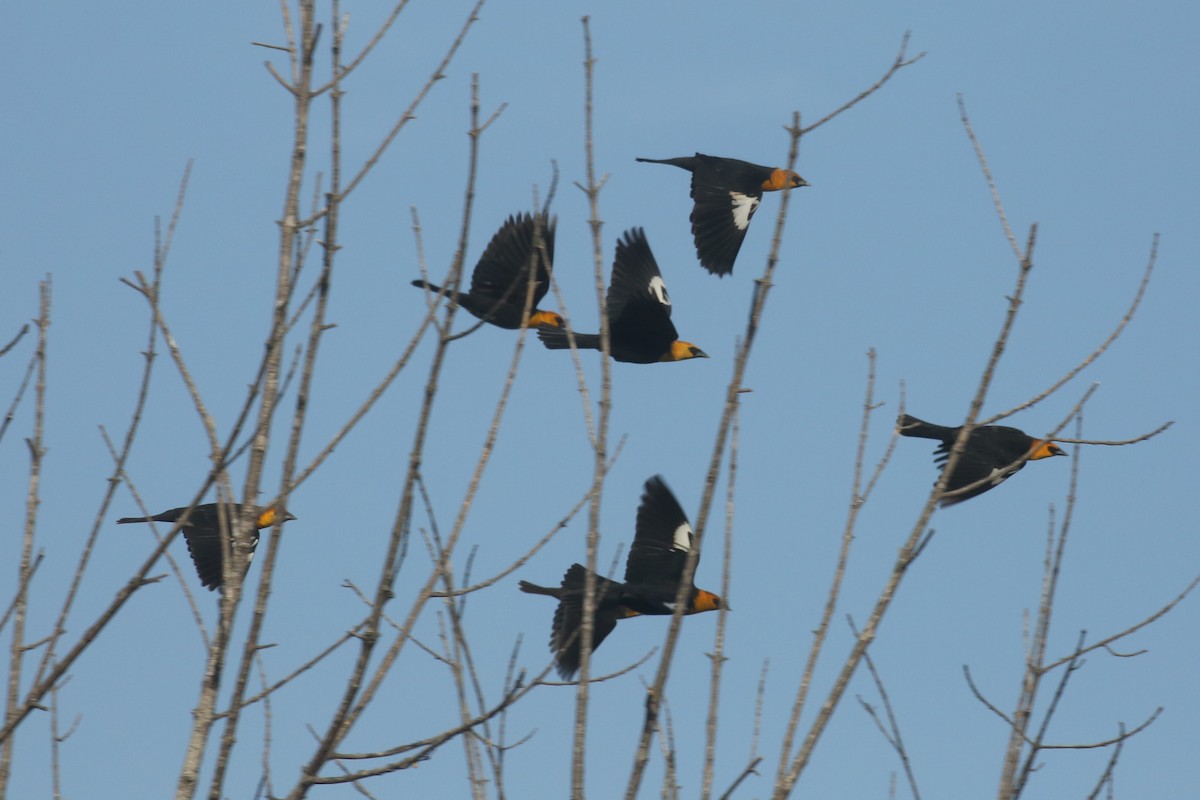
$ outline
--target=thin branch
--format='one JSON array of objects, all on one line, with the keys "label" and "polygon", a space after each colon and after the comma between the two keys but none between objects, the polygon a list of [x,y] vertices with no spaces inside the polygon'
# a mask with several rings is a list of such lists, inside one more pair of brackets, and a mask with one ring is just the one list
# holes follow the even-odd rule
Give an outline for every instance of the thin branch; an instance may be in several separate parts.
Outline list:
[{"label": "thin branch", "polygon": [[730,800],[738,786],[747,778],[751,775],[758,775],[757,767],[763,760],[763,756],[755,756],[748,764],[725,792],[721,795],[720,800]]},{"label": "thin branch", "polygon": [[900,48],[893,62],[880,78],[872,85],[833,111],[827,114],[816,122],[802,129],[801,134],[807,134],[850,109],[880,89],[901,69],[916,63],[926,55],[924,51],[911,58],[907,58],[907,49],[911,36],[911,31],[906,31],[903,36]]},{"label": "thin branch", "polygon": [[28,323],[24,323],[12,340],[2,347],[0,347],[0,357],[2,357],[12,350],[29,331],[31,326]]},{"label": "thin branch", "polygon": [[[600,539],[601,500],[608,466],[608,431],[611,408],[611,352],[610,323],[606,301],[601,235],[603,223],[600,216],[599,196],[606,180],[596,174],[594,138],[594,93],[596,60],[593,54],[589,16],[581,18],[584,46],[584,151],[587,177],[585,186],[580,187],[588,198],[589,215],[588,222],[591,235],[594,288],[599,315],[599,339],[601,354],[601,383],[595,431],[591,443],[593,450],[593,472],[586,541],[585,572],[581,612],[582,620],[579,632],[580,652],[579,677],[575,697],[570,796],[573,800],[583,800],[585,793],[584,779],[585,773],[588,709],[591,679],[591,660],[594,638],[594,618],[597,602],[597,557]],[[573,352],[577,352],[573,333],[568,327],[568,340]],[[580,371],[581,391],[583,385]]]},{"label": "thin branch", "polygon": [[[47,358],[51,317],[51,281],[48,275],[39,285],[39,312],[35,322],[37,329],[37,344],[32,358],[36,366],[35,403],[32,433],[26,440],[29,459],[24,521],[17,568],[17,583],[20,589],[13,602],[12,637],[9,652],[9,672],[6,689],[5,718],[15,724],[21,707],[20,692],[27,645],[25,641],[28,606],[28,593],[34,560],[34,546],[41,500],[41,483],[43,462],[46,452],[44,433],[47,390]],[[14,737],[6,737],[0,745],[0,797],[7,796],[13,765]]]},{"label": "thin branch", "polygon": [[556,522],[547,533],[515,561],[496,574],[489,578],[468,586],[452,590],[431,592],[429,597],[440,598],[458,596],[469,594],[491,586],[510,575],[522,567],[539,551],[562,530],[566,528],[591,497],[590,487],[562,519]]},{"label": "thin branch", "polygon": [[[436,83],[444,77],[445,71],[461,46],[474,22],[478,21],[478,12],[487,0],[477,0],[463,24],[457,36],[428,80],[377,147],[347,184],[344,190],[337,195],[342,200],[347,198],[378,162],[407,123],[415,118],[415,112]],[[325,212],[318,212],[314,219],[318,218]],[[347,72],[356,65],[352,63],[347,69]]]},{"label": "thin branch", "polygon": [[713,648],[713,652],[709,654],[711,669],[709,706],[706,724],[705,745],[701,792],[701,800],[708,800],[712,796],[717,744],[720,690],[724,664],[727,659],[724,654],[726,625],[731,604],[730,600],[736,479],[737,475],[740,437],[740,419],[735,409],[731,431],[722,566],[722,579],[720,595],[723,601],[719,609]]},{"label": "thin branch", "polygon": [[1173,425],[1175,421],[1168,421],[1157,428],[1149,432],[1130,439],[1120,440],[1097,440],[1064,438],[1060,436],[1054,438],[1056,442],[1071,444],[1098,445],[1105,446],[1123,446],[1142,442],[1151,439],[1165,431]]},{"label": "thin branch", "polygon": [[1137,289],[1126,312],[1110,334],[1096,349],[1060,379],[1029,400],[1001,413],[983,420],[979,424],[989,424],[1031,407],[1055,392],[1101,356],[1117,339],[1132,320],[1147,290],[1156,261],[1159,237],[1156,233],[1153,238],[1147,264]]},{"label": "thin branch", "polygon": [[992,199],[994,208],[1001,223],[1006,238],[1015,256],[1019,262],[1025,260],[1027,253],[1023,254],[1016,240],[1015,234],[1009,222],[992,173],[985,154],[969,120],[966,110],[963,96],[960,92],[956,97],[962,123],[972,145],[984,176]]},{"label": "thin branch", "polygon": [[[866,665],[881,699],[887,719],[887,727],[879,718],[874,708],[859,696],[859,702],[871,717],[889,745],[894,749],[899,757],[911,790],[914,800],[920,800],[920,793],[910,759],[903,741],[899,725],[886,688],[869,652],[863,653]],[[850,627],[855,636],[859,635],[852,620],[849,620]]]},{"label": "thin branch", "polygon": [[1187,597],[1200,583],[1200,575],[1196,575],[1182,591],[1161,608],[1133,625],[1119,632],[1106,637],[1071,654],[1049,663],[1042,667],[1042,671],[1050,671],[1068,663],[1076,657],[1101,648],[1107,649],[1109,645],[1146,627],[1167,614]]}]

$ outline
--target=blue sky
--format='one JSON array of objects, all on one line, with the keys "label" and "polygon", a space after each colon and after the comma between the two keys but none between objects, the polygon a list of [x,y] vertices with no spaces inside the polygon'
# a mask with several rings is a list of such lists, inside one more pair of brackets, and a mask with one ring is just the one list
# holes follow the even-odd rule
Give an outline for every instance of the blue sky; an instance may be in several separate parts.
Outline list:
[{"label": "blue sky", "polygon": [[[643,226],[670,288],[678,331],[713,357],[683,364],[614,365],[613,437],[628,436],[604,495],[601,565],[629,541],[642,482],[661,472],[693,517],[754,279],[763,269],[779,197],[766,197],[731,276],[720,281],[697,266],[689,234],[687,174],[633,159],[707,153],[782,164],[793,110],[811,123],[878,79],[911,29],[910,53],[928,53],[869,100],[803,139],[798,170],[812,185],[794,193],[781,256],[743,396],[727,664],[716,785],[724,789],[746,764],[760,666],[770,659],[761,751],[767,760],[736,796],[767,797],[787,712],[823,602],[846,513],[870,347],[879,354],[868,460],[884,451],[905,382],[909,412],[946,425],[963,420],[1017,272],[955,105],[962,93],[1019,240],[1038,222],[1037,266],[985,412],[1007,409],[1046,387],[1095,348],[1125,312],[1159,232],[1158,267],[1137,318],[1108,354],[1054,396],[1008,422],[1037,435],[1052,429],[1094,381],[1101,385],[1086,407],[1085,439],[1127,439],[1175,419],[1167,434],[1130,448],[1086,447],[1050,653],[1066,653],[1082,628],[1093,638],[1130,626],[1178,593],[1200,565],[1193,497],[1197,432],[1197,130],[1196,7],[1186,4],[885,4],[529,2],[487,4],[454,63],[378,166],[344,206],[337,271],[301,462],[314,456],[398,356],[424,311],[409,207],[418,208],[430,272],[445,274],[462,224],[471,73],[479,73],[484,113],[508,105],[484,136],[468,259],[472,264],[505,216],[528,208],[558,162],[556,273],[580,330],[595,330],[583,152],[582,14],[590,14],[596,62],[596,154],[606,260],[623,229]],[[195,165],[164,284],[164,309],[212,412],[227,431],[254,375],[268,323],[291,122],[291,101],[261,65],[285,59],[250,42],[283,43],[277,4],[210,6],[128,2],[70,9],[31,4],[5,9],[0,270],[0,340],[36,314],[38,280],[53,275],[45,463],[38,545],[47,555],[33,588],[29,639],[40,638],[60,599],[112,468],[97,426],[121,436],[136,397],[147,327],[145,303],[117,279],[151,267],[154,216],[169,216],[186,162]],[[1036,606],[1049,507],[1065,508],[1070,461],[1036,462],[998,490],[936,515],[934,542],[910,570],[874,648],[926,798],[994,794],[1007,730],[964,686],[963,664],[1000,708],[1010,708],[1019,685],[1025,611]],[[376,409],[295,495],[265,633],[267,668],[277,678],[343,632],[361,612],[343,581],[371,584],[394,516],[432,344],[428,340]],[[144,589],[79,664],[59,700],[80,726],[63,747],[65,794],[159,798],[175,784],[204,661],[201,642],[175,583]],[[1092,654],[1073,680],[1049,738],[1058,742],[1098,741],[1166,706],[1161,719],[1124,748],[1117,795],[1190,798],[1199,784],[1196,598],[1117,647],[1137,658]],[[506,566],[563,516],[590,482],[590,456],[570,357],[529,343],[498,447],[463,535],[480,577]],[[506,371],[515,333],[487,328],[455,344],[445,366],[424,471],[442,529],[456,515]],[[453,40],[470,3],[416,1],[346,88],[344,158],[349,171],[371,152]],[[903,440],[860,520],[844,594],[814,691],[821,698],[850,643],[843,614],[863,620],[935,477],[931,442]],[[129,473],[153,511],[186,503],[208,469],[206,439],[174,369],[161,356]],[[883,797],[898,763],[852,695],[875,696],[860,672],[798,788],[798,797]],[[447,671],[411,648],[347,747],[372,750],[429,735],[454,720]],[[537,735],[507,756],[509,797],[565,796],[574,698],[568,689],[542,689],[509,715],[510,736]],[[544,667],[552,603],[517,593],[515,575],[470,601],[467,622],[493,694],[518,634],[525,668]],[[669,689],[684,797],[697,794],[714,614],[687,619]],[[612,797],[623,787],[641,719],[643,690],[636,674],[595,687],[588,780],[591,797]],[[323,727],[351,658],[330,659],[273,704],[274,785],[287,788],[311,747],[305,724]],[[150,533],[111,524],[137,508],[125,491],[111,508],[70,629],[80,631],[147,555]],[[379,795],[466,796],[462,745],[450,743],[424,766],[376,782]],[[24,508],[31,409],[26,403],[0,446],[0,487],[14,554]],[[1087,796],[1107,752],[1049,752],[1027,797]],[[46,721],[33,717],[18,742],[13,798],[48,794]],[[595,669],[616,670],[661,642],[665,620],[625,621],[597,654]],[[584,522],[577,519],[518,574],[548,584],[583,555]],[[227,794],[250,797],[258,780],[261,716],[248,716]],[[380,18],[375,4],[350,4],[349,52],[364,44]],[[30,340],[0,361],[0,403],[7,405],[30,352]],[[426,577],[419,544],[399,575],[396,615]],[[327,170],[327,107],[319,103],[310,174]],[[720,587],[719,539],[710,535],[696,583]],[[275,486],[286,430],[281,424],[266,485]],[[437,643],[433,605],[417,636]],[[655,761],[642,796],[655,796],[661,765]],[[0,571],[0,597],[16,584],[13,568]]]}]

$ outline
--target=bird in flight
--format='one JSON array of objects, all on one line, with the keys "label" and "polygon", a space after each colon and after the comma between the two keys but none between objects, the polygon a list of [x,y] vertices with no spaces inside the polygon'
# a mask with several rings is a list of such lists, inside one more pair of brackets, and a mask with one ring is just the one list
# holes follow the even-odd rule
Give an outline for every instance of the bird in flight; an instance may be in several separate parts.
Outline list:
[{"label": "bird in flight", "polygon": [[[412,280],[413,286],[456,298],[458,305],[480,319],[505,329],[520,329],[531,273],[535,284],[528,327],[543,325],[562,327],[565,321],[558,313],[536,308],[549,290],[554,248],[555,220],[540,213],[537,218],[525,212],[524,214],[510,216],[493,237],[473,271],[470,289],[467,293],[451,291],[423,280]],[[539,224],[545,251],[534,247],[535,228]]]},{"label": "bird in flight", "polygon": [[[635,228],[625,232],[617,244],[610,283],[605,299],[609,322],[610,353],[615,361],[641,364],[678,361],[709,356],[692,343],[679,340],[676,329],[671,320],[671,301],[655,259],[641,228]],[[538,337],[547,349],[568,349],[571,345],[566,329],[544,325],[538,327]],[[600,335],[573,333],[575,346],[580,349],[601,349]]]},{"label": "bird in flight", "polygon": [[[153,516],[143,517],[126,517],[117,520],[117,524],[155,521],[154,522],[174,523],[188,515],[181,529],[202,585],[213,591],[221,586],[223,579],[223,555],[226,544],[221,532],[220,510],[217,502],[195,506],[175,508]],[[247,568],[259,541],[257,531],[274,525],[281,516],[284,522],[297,519],[284,509],[273,505],[256,510],[256,529],[252,536],[247,559]],[[242,504],[233,504],[228,509],[228,520],[232,523],[239,519],[242,512]]]},{"label": "bird in flight", "polygon": [[[988,425],[975,428],[970,434],[953,472],[946,481],[945,492],[950,494],[981,481],[987,481],[964,492],[943,498],[940,505],[949,506],[977,496],[993,488],[1025,466],[1023,458],[1032,461],[1055,456],[1066,456],[1066,452],[1053,441],[1035,438],[1015,428],[1003,426]],[[935,462],[944,467],[961,427],[949,427],[932,424],[906,414],[898,420],[898,432],[904,436],[932,439],[940,442],[935,452]]]},{"label": "bird in flight", "polygon": [[[646,481],[636,519],[635,536],[626,563],[624,583],[596,575],[592,648],[593,652],[612,631],[619,620],[641,615],[673,615],[686,559],[693,545],[693,533],[686,516],[675,497],[659,475]],[[580,633],[583,617],[585,567],[574,563],[566,572],[559,587],[544,587],[525,581],[519,583],[520,591],[554,597],[559,601],[554,617],[550,644],[560,676],[568,680],[579,670],[581,656]],[[720,597],[692,584],[685,595],[684,615],[726,608]]]},{"label": "bird in flight", "polygon": [[696,250],[701,265],[711,273],[720,276],[730,274],[752,218],[760,203],[764,192],[790,189],[811,185],[795,171],[758,165],[736,159],[709,156],[697,153],[693,156],[664,159],[636,158],[640,162],[667,164],[677,166],[692,173],[691,194],[694,204],[690,217]]}]

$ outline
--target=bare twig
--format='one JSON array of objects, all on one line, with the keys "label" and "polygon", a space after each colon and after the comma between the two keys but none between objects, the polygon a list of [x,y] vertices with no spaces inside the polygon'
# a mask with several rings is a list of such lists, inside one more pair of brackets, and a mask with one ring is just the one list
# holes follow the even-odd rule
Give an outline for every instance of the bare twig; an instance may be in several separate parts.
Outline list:
[{"label": "bare twig", "polygon": [[883,456],[864,489],[862,480],[871,415],[878,407],[874,399],[876,352],[872,349],[867,352],[868,372],[847,516],[843,531],[840,550],[820,621],[815,631],[793,704],[782,745],[782,753],[791,753],[795,734],[805,707],[812,682],[839,600],[853,542],[859,513],[892,454],[897,437],[893,435]]},{"label": "bare twig", "polygon": [[899,51],[892,63],[879,80],[853,98],[818,120],[814,123],[802,129],[801,134],[807,134],[853,107],[880,89],[901,69],[916,63],[926,55],[924,51],[911,58],[907,58],[907,49],[911,36],[911,31],[906,31],[903,36]]},{"label": "bare twig", "polygon": [[[595,434],[592,440],[593,454],[593,476],[588,519],[582,618],[580,629],[580,663],[575,701],[570,797],[574,800],[583,800],[591,658],[593,648],[597,582],[596,565],[600,534],[599,530],[601,501],[607,469],[608,428],[611,405],[610,321],[605,300],[605,287],[601,235],[603,223],[599,211],[599,195],[605,181],[596,175],[594,144],[594,116],[593,112],[595,60],[593,55],[589,16],[581,19],[584,40],[585,116],[585,153],[587,184],[582,188],[588,198],[589,210],[589,226],[592,237],[594,286],[600,319],[601,387]],[[576,351],[574,338],[568,327],[568,336],[572,351]]]},{"label": "bare twig", "polygon": [[[880,719],[875,709],[860,696],[858,698],[860,704],[872,719],[888,743],[896,752],[901,761],[914,800],[920,800],[920,794],[910,759],[903,741],[898,721],[895,715],[889,696],[869,651],[864,654],[864,660],[882,702],[887,719],[887,725]],[[848,622],[853,633],[859,635],[851,618]]]},{"label": "bare twig", "polygon": [[30,327],[28,323],[24,323],[12,340],[2,347],[0,347],[0,357],[2,357],[12,350],[29,331]]},{"label": "bare twig", "polygon": [[721,679],[726,658],[724,654],[725,633],[730,605],[730,591],[732,564],[732,548],[736,481],[738,461],[740,427],[738,414],[735,410],[731,432],[724,537],[724,547],[722,563],[722,581],[720,595],[723,600],[718,616],[713,648],[710,658],[711,669],[709,708],[706,723],[705,750],[702,777],[701,800],[711,799],[716,756]]},{"label": "bare twig", "polygon": [[[5,720],[14,720],[20,712],[20,694],[23,669],[28,646],[25,641],[28,604],[28,592],[34,561],[34,546],[41,495],[42,464],[45,455],[44,434],[46,399],[46,368],[51,314],[51,282],[49,276],[39,283],[39,314],[35,321],[37,329],[37,346],[32,357],[36,372],[34,417],[31,435],[26,440],[29,457],[29,469],[21,547],[17,568],[17,583],[20,588],[13,601],[12,636],[9,653],[9,672],[6,689]],[[14,738],[6,737],[0,747],[0,797],[7,795],[13,764]]]},{"label": "bare twig", "polygon": [[[1153,238],[1147,264],[1137,289],[1126,312],[1110,334],[1097,348],[1061,378],[1044,390],[1025,402],[1005,411],[983,420],[978,424],[989,424],[1031,407],[1055,392],[1097,359],[1108,350],[1132,320],[1146,292],[1156,262],[1159,237],[1156,233]],[[1157,430],[1143,438],[1158,434]]]}]

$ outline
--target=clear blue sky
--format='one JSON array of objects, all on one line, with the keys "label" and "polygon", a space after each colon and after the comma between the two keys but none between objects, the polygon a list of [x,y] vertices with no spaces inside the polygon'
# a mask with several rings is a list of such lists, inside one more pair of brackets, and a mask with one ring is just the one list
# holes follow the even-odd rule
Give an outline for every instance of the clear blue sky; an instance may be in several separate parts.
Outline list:
[{"label": "clear blue sky", "polygon": [[[409,207],[419,208],[430,270],[444,273],[458,238],[465,178],[470,74],[479,72],[484,112],[509,104],[484,138],[468,261],[472,264],[497,226],[560,166],[556,271],[580,330],[595,329],[583,157],[582,15],[591,14],[596,58],[596,168],[610,176],[601,197],[606,259],[623,229],[643,225],[670,288],[678,331],[713,357],[680,365],[614,365],[613,435],[629,439],[606,487],[601,564],[629,540],[642,481],[661,472],[693,516],[753,282],[763,267],[779,197],[766,197],[731,277],[718,281],[697,266],[689,234],[687,174],[633,159],[706,153],[781,164],[793,109],[812,122],[878,79],[911,28],[911,51],[929,54],[862,105],[803,140],[798,170],[813,186],[797,191],[743,406],[728,652],[717,785],[724,788],[746,764],[760,665],[770,659],[760,772],[736,797],[766,797],[791,699],[827,587],[846,511],[869,347],[878,350],[877,400],[868,458],[883,452],[905,381],[909,412],[939,423],[961,422],[1003,313],[1016,269],[954,103],[962,92],[1019,238],[1039,223],[1035,273],[986,411],[1002,411],[1041,390],[1093,349],[1125,311],[1159,231],[1158,268],[1137,319],[1110,352],[1057,395],[1010,422],[1036,435],[1050,430],[1094,381],[1084,436],[1122,440],[1175,419],[1168,434],[1132,448],[1087,448],[1050,652],[1129,626],[1167,601],[1200,569],[1195,508],[1200,186],[1195,5],[1165,1],[1100,10],[1094,3],[751,3],[489,2],[445,78],[344,209],[339,258],[302,462],[334,433],[397,356],[423,312]],[[0,340],[36,314],[37,280],[53,275],[54,299],[39,545],[47,554],[33,590],[30,640],[45,633],[112,469],[97,426],[121,435],[136,395],[147,328],[145,303],[117,279],[151,267],[154,216],[169,216],[186,161],[196,163],[165,283],[164,309],[209,405],[226,431],[257,366],[267,325],[291,124],[289,99],[261,64],[286,60],[250,42],[283,43],[277,4],[15,4],[2,13],[4,146],[0,153]],[[874,647],[926,798],[993,795],[1007,730],[968,693],[963,664],[1000,708],[1010,709],[1020,680],[1024,612],[1036,605],[1049,505],[1064,508],[1071,462],[1061,459],[1031,465],[999,490],[935,516],[936,539],[911,571]],[[431,342],[372,414],[295,497],[264,639],[268,669],[277,678],[353,624],[361,608],[342,582],[371,585],[394,516]],[[60,702],[81,724],[63,748],[65,795],[161,798],[175,786],[203,664],[201,643],[174,582],[145,589],[76,668]],[[1200,784],[1197,598],[1118,647],[1137,659],[1093,654],[1074,678],[1049,740],[1098,741],[1166,706],[1162,719],[1126,746],[1118,770],[1118,797],[1192,798]],[[514,559],[567,512],[589,481],[590,460],[570,358],[530,344],[493,464],[464,534],[480,578]],[[487,328],[452,348],[424,471],[443,529],[453,521],[506,370],[514,333]],[[423,1],[413,5],[346,89],[346,169],[366,157],[436,64],[471,3]],[[864,618],[936,475],[929,442],[904,440],[861,517],[845,594],[815,690],[820,698],[850,642],[842,614]],[[207,470],[205,438],[173,368],[161,357],[130,474],[154,511],[186,503]],[[897,761],[852,696],[876,697],[860,672],[799,787],[797,797],[884,797]],[[412,647],[348,746],[371,750],[426,736],[453,722],[448,673]],[[538,733],[508,756],[509,797],[556,798],[567,794],[573,695],[563,688],[534,693],[509,716],[510,737]],[[494,697],[515,636],[526,637],[520,662],[534,672],[545,664],[552,603],[517,593],[515,575],[470,602],[467,618]],[[714,614],[687,619],[669,689],[684,796],[697,795]],[[588,781],[591,797],[613,797],[624,783],[642,713],[643,686],[634,674],[595,688]],[[323,727],[350,658],[335,658],[275,701],[273,760],[275,788],[289,787],[311,745],[304,724]],[[137,509],[124,491],[111,510],[71,628],[77,634],[145,558],[150,534],[110,524]],[[462,745],[451,743],[428,764],[373,784],[379,796],[466,797]],[[28,403],[0,447],[0,486],[12,560],[24,510]],[[1108,752],[1047,753],[1028,797],[1085,797]],[[12,798],[49,794],[46,720],[34,717],[19,741]],[[596,654],[595,670],[619,669],[661,641],[665,620],[626,621]],[[583,554],[584,522],[578,519],[519,574],[549,584]],[[248,798],[257,783],[260,717],[249,716],[227,794]],[[352,52],[375,30],[377,4],[348,4]],[[30,342],[0,361],[0,403],[7,405],[29,352]],[[425,578],[424,549],[414,540],[394,611]],[[719,539],[711,536],[696,582],[719,589]],[[320,121],[312,143],[313,169],[324,169],[326,132]],[[417,635],[436,645],[435,605]],[[0,571],[0,598],[12,594],[15,566]],[[657,760],[642,795],[657,796]]]}]

